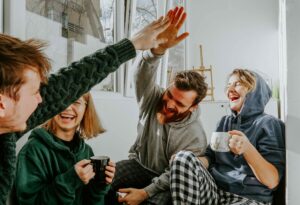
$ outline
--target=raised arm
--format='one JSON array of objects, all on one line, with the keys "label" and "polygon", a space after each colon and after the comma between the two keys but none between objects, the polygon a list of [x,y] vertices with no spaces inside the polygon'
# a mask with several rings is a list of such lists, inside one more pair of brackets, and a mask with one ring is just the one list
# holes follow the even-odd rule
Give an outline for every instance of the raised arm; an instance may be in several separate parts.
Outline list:
[{"label": "raised arm", "polygon": [[27,122],[28,127],[27,131],[42,123],[63,110],[82,95],[87,92],[95,85],[99,83],[112,72],[116,71],[121,64],[137,55],[135,50],[143,50],[155,47],[159,44],[165,42],[165,38],[158,38],[158,35],[166,29],[170,24],[169,18],[160,18],[160,19],[151,23],[135,35],[131,40],[125,39],[118,43],[99,50],[93,54],[85,57],[79,61],[71,64],[69,67],[63,68],[57,73],[50,76],[48,84],[41,87],[41,94],[43,101]]},{"label": "raised arm", "polygon": [[109,46],[104,49],[99,50],[93,54],[84,58],[77,62],[72,63],[70,66],[60,69],[58,73],[52,74],[49,78],[48,84],[41,87],[41,94],[43,101],[31,116],[27,122],[28,130],[29,130],[49,119],[63,110],[69,105],[89,90],[95,85],[103,80],[107,75],[116,70],[124,62],[134,57],[135,55],[135,49],[132,43],[127,38],[114,45]]},{"label": "raised arm", "polygon": [[170,10],[165,18],[170,20],[170,22],[165,30],[158,35],[158,39],[164,39],[165,41],[157,46],[152,48],[151,51],[144,52],[139,56],[135,62],[134,67],[136,69],[135,78],[136,96],[141,108],[143,104],[142,99],[146,102],[149,101],[146,99],[151,99],[156,96],[155,93],[160,89],[155,84],[157,69],[159,65],[159,61],[161,57],[169,48],[173,47],[183,40],[188,36],[188,33],[186,32],[178,36],[178,33],[184,22],[186,18],[186,14],[181,6],[180,10],[177,6],[174,10]]}]

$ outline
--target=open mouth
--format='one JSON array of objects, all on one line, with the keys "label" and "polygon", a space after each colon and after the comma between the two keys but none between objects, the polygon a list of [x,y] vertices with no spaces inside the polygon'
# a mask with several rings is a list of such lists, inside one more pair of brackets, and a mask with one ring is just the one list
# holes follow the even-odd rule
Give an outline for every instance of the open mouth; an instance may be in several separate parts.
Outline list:
[{"label": "open mouth", "polygon": [[65,121],[70,121],[76,118],[76,116],[71,114],[62,113],[59,115],[62,120]]},{"label": "open mouth", "polygon": [[232,96],[229,98],[231,102],[235,102],[241,97],[237,96]]}]

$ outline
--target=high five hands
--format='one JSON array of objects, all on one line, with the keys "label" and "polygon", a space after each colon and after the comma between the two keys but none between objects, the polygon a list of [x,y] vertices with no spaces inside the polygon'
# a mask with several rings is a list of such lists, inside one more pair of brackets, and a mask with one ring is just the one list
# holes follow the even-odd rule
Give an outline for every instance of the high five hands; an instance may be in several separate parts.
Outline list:
[{"label": "high five hands", "polygon": [[160,44],[156,47],[151,49],[151,52],[156,55],[160,55],[164,54],[166,50],[176,45],[186,38],[189,34],[188,32],[185,32],[178,36],[178,33],[186,19],[186,14],[183,7],[179,8],[177,6],[174,10],[170,10],[165,18],[169,18],[169,22],[168,26],[164,31],[159,34],[157,38],[160,39],[164,39],[164,42]]},{"label": "high five hands", "polygon": [[167,49],[172,47],[176,45],[183,40],[190,34],[186,32],[177,37],[179,31],[183,24],[186,18],[186,14],[184,11],[183,7],[179,8],[177,6],[174,10],[170,10],[166,16],[162,17],[157,20],[152,22],[140,31],[133,36],[131,40],[136,50],[145,50],[150,49],[155,54],[160,55],[164,54]]}]

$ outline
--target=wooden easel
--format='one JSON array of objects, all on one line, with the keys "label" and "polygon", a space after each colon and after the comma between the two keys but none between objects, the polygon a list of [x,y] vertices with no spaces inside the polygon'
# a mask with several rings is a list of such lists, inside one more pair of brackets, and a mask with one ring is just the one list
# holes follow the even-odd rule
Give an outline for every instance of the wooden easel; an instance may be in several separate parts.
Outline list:
[{"label": "wooden easel", "polygon": [[[200,67],[196,68],[193,67],[193,70],[197,71],[203,76],[206,78],[207,77],[207,73],[210,77],[210,83],[208,83],[208,88],[206,96],[205,101],[214,101],[214,89],[213,82],[212,69],[212,65],[209,66],[209,68],[207,68],[204,66],[203,53],[202,49],[202,45],[200,45]],[[207,99],[207,97],[210,97],[210,99]]]}]

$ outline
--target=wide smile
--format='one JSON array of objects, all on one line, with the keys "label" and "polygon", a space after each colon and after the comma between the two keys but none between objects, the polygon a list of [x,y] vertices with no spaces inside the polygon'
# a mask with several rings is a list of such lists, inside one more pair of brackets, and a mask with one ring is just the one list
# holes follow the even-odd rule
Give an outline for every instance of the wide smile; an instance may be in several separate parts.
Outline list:
[{"label": "wide smile", "polygon": [[66,113],[63,113],[59,114],[59,116],[64,123],[65,121],[65,123],[73,121],[77,116],[72,114]]},{"label": "wide smile", "polygon": [[230,102],[237,102],[240,98],[240,96],[236,95],[230,95],[229,98]]}]

